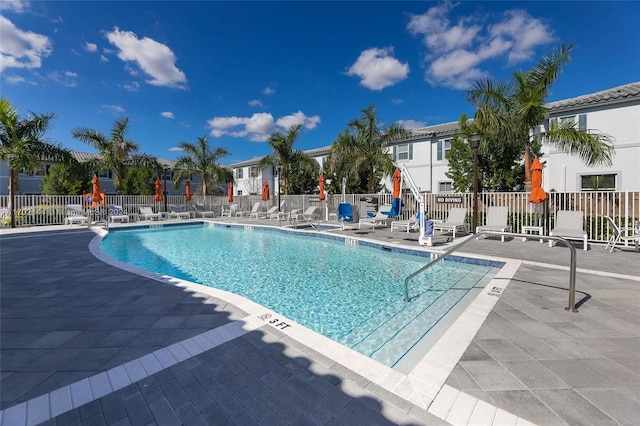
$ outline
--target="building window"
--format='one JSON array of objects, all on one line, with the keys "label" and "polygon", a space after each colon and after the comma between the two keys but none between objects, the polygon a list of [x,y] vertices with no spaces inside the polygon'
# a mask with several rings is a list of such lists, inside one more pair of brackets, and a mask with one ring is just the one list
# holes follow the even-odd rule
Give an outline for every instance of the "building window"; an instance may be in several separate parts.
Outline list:
[{"label": "building window", "polygon": [[394,161],[413,160],[413,146],[412,142],[407,144],[395,145],[393,147],[392,158]]},{"label": "building window", "polygon": [[250,178],[251,177],[259,177],[257,171],[257,166],[251,166],[249,169]]},{"label": "building window", "polygon": [[243,168],[239,168],[237,169],[236,170],[236,178],[238,179],[242,179],[243,177]]},{"label": "building window", "polygon": [[438,141],[437,144],[437,160],[439,161],[443,161],[447,157],[449,152],[451,148],[451,143],[452,139],[448,139],[443,139]]},{"label": "building window", "polygon": [[617,174],[603,174],[597,175],[583,175],[580,177],[581,185],[580,190],[585,191],[614,191],[616,188]]},{"label": "building window", "polygon": [[[576,122],[576,118],[575,114],[570,116],[565,116],[557,118],[552,118],[548,121],[551,127],[557,121],[559,125],[563,125],[570,124],[575,126]],[[587,114],[579,114],[577,117],[577,122],[578,126],[577,127],[579,131],[586,132],[587,130]]]},{"label": "building window", "polygon": [[242,190],[238,190],[237,193],[238,197],[239,196],[243,195],[243,191]]},{"label": "building window", "polygon": [[439,191],[440,193],[447,192],[452,192],[452,182],[448,181],[450,182],[439,182]]},{"label": "building window", "polygon": [[97,174],[100,179],[111,179],[112,177],[112,173],[109,169],[109,171],[102,171],[94,173]]},{"label": "building window", "polygon": [[573,124],[575,123],[575,117],[573,114],[572,116],[568,116],[560,117],[559,120],[560,125]]}]

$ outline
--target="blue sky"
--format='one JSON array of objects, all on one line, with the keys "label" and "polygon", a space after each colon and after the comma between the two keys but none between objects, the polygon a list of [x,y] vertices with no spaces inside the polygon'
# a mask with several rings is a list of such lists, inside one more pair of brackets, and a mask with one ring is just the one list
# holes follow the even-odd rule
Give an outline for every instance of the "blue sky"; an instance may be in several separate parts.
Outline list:
[{"label": "blue sky", "polygon": [[266,141],[270,133],[300,123],[304,126],[295,147],[304,150],[330,145],[350,120],[357,118],[368,105],[375,104],[382,123],[401,122],[407,129],[459,120],[461,113],[473,114],[464,92],[476,78],[508,79],[516,69],[528,70],[562,42],[574,42],[573,58],[552,88],[549,101],[573,97],[640,80],[640,38],[638,28],[640,2],[542,1],[381,2],[377,1],[296,2],[162,1],[4,1],[0,2],[0,93],[15,105],[23,116],[29,111],[57,114],[47,138],[73,150],[93,152],[91,147],[70,137],[73,129],[85,126],[108,134],[115,120],[129,116],[129,137],[139,144],[141,151],[167,160],[179,157],[176,145],[208,134],[211,145],[223,147],[233,154],[221,163],[232,163],[271,153]]}]

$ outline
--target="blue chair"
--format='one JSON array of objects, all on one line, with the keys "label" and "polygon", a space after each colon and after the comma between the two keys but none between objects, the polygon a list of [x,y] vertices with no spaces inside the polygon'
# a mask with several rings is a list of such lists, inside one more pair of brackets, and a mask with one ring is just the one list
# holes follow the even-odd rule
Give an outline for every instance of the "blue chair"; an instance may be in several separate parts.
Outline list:
[{"label": "blue chair", "polygon": [[393,198],[391,206],[391,210],[389,211],[384,211],[380,212],[382,213],[389,216],[393,216],[395,217],[400,216],[401,212],[402,202],[400,198]]},{"label": "blue chair", "polygon": [[353,220],[353,216],[352,205],[348,203],[342,203],[338,205],[337,216],[340,221],[347,222],[352,222]]}]

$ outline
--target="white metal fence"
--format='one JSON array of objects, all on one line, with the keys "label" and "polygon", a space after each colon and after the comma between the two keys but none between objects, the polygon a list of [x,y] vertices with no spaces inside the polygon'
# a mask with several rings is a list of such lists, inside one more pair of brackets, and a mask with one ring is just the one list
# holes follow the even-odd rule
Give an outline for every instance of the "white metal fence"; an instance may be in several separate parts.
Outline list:
[{"label": "white metal fence", "polygon": [[[552,229],[556,210],[579,210],[584,212],[584,225],[590,241],[599,242],[607,241],[612,232],[603,216],[610,216],[620,226],[633,226],[640,218],[640,191],[616,192],[595,191],[591,192],[549,192],[547,201],[543,204],[533,204],[528,201],[529,193],[478,193],[478,224],[484,223],[484,215],[488,206],[509,206],[509,221],[514,232],[521,232],[522,226],[535,225],[544,227],[546,232]],[[63,224],[66,216],[66,204],[84,204],[83,196],[20,195],[15,197],[15,222],[18,227]],[[195,196],[187,203],[184,196],[168,196],[165,201],[155,202],[153,196],[106,195],[106,205],[121,205],[125,213],[137,213],[140,206],[151,206],[155,212],[164,212],[170,204],[180,205],[187,210],[192,210],[195,203],[203,204],[206,210],[221,211],[222,207],[230,204],[225,196]],[[322,219],[333,218],[343,197],[339,194],[329,194],[324,201],[319,201],[317,195],[292,195],[277,197],[264,201],[262,211],[273,205],[283,204],[283,210],[299,209],[304,210],[311,205],[318,206]],[[469,223],[473,210],[473,193],[434,194],[424,193],[428,214],[432,219],[445,219],[451,207],[467,207]],[[391,194],[346,194],[345,202],[360,206],[365,204],[369,207],[391,203]],[[417,211],[418,203],[409,191],[401,195],[403,202],[402,218],[407,218]],[[259,195],[234,196],[234,202],[240,211],[250,211],[254,203],[261,200]],[[8,208],[8,196],[0,196],[0,227],[11,226]]]}]

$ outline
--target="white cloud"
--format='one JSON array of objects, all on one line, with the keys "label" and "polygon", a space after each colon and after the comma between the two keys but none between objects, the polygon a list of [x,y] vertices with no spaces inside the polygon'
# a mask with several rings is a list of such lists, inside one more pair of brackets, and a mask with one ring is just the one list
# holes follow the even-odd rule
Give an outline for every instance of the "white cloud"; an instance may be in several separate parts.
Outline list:
[{"label": "white cloud", "polygon": [[89,52],[96,52],[97,50],[97,44],[93,43],[85,42],[84,47],[85,50]]},{"label": "white cloud", "polygon": [[407,63],[402,63],[393,57],[393,46],[386,48],[372,48],[362,51],[355,63],[347,70],[347,75],[352,76],[358,76],[361,80],[360,84],[372,90],[380,90],[393,85],[407,78],[409,71],[409,67]]},{"label": "white cloud", "polygon": [[214,137],[228,136],[239,138],[246,138],[252,141],[258,142],[262,142],[266,141],[274,130],[286,131],[291,126],[297,124],[302,124],[306,129],[314,129],[320,121],[320,116],[315,116],[309,117],[300,111],[293,114],[285,116],[275,120],[272,114],[268,113],[256,113],[249,117],[239,117],[235,116],[223,117],[214,117],[206,122],[210,128],[210,135]]},{"label": "white cloud", "polygon": [[139,90],[140,85],[138,82],[134,81],[130,82],[121,84],[120,87],[121,87],[127,91],[131,92],[135,92]]},{"label": "white cloud", "polygon": [[403,100],[398,98],[395,98],[391,100],[392,103],[398,105],[403,103],[404,102]]},{"label": "white cloud", "polygon": [[0,3],[0,10],[10,10],[17,13],[21,13],[25,11],[30,5],[29,1],[11,0],[2,0]]},{"label": "white cloud", "polygon": [[[447,1],[427,10],[424,14],[411,16],[406,29],[411,33],[422,38],[423,44],[427,48],[425,58],[425,80],[436,86],[444,86],[460,89],[468,89],[474,80],[491,77],[482,63],[504,57],[509,65],[534,58],[536,47],[542,46],[554,41],[553,31],[544,23],[521,10],[510,10],[498,17],[473,15],[459,18],[454,24],[449,20],[450,11],[459,5]],[[494,23],[488,25],[484,24],[485,20],[493,18]]]},{"label": "white cloud", "polygon": [[296,112],[296,113],[282,117],[276,121],[276,125],[284,129],[288,129],[295,125],[302,124],[304,128],[311,129],[315,128],[320,121],[320,117],[317,115],[309,117],[300,111]]},{"label": "white cloud", "polygon": [[264,94],[269,95],[274,94],[276,92],[275,89],[274,89],[270,87],[266,87],[263,91]]},{"label": "white cloud", "polygon": [[118,56],[122,61],[135,63],[143,72],[151,77],[146,83],[156,86],[164,86],[182,89],[185,89],[187,80],[185,74],[175,66],[176,58],[174,54],[169,47],[150,38],[146,37],[138,39],[135,33],[128,31],[121,31],[116,27],[113,31],[106,34],[108,41],[119,49]]},{"label": "white cloud", "polygon": [[179,147],[173,147],[168,150],[172,152],[179,151],[184,151]]},{"label": "white cloud", "polygon": [[249,106],[253,106],[264,107],[263,103],[259,100],[255,99],[251,100],[248,103]]},{"label": "white cloud", "polygon": [[49,79],[58,83],[66,87],[73,87],[77,86],[77,80],[78,74],[70,71],[66,71],[62,73],[57,71],[53,71],[47,75]]},{"label": "white cloud", "polygon": [[162,112],[161,115],[162,117],[167,118],[174,119],[175,117],[173,112],[169,111],[164,111],[166,112]]},{"label": "white cloud", "polygon": [[100,57],[100,61],[103,62],[108,62],[108,58],[106,56],[102,55]]},{"label": "white cloud", "polygon": [[15,85],[21,84],[26,82],[26,81],[23,77],[15,75],[5,76],[7,75],[3,76],[5,81],[10,84],[17,84]]},{"label": "white cloud", "polygon": [[427,124],[426,123],[422,121],[410,120],[399,120],[398,123],[400,125],[405,129],[415,129],[423,127]]},{"label": "white cloud", "polygon": [[0,16],[0,42],[0,71],[9,68],[40,68],[42,64],[42,58],[49,56],[52,51],[51,41],[46,36],[32,32],[19,30],[13,23],[3,16]]},{"label": "white cloud", "polygon": [[116,105],[101,105],[101,108],[105,110],[113,112],[117,114],[122,114],[126,111],[122,106]]}]

